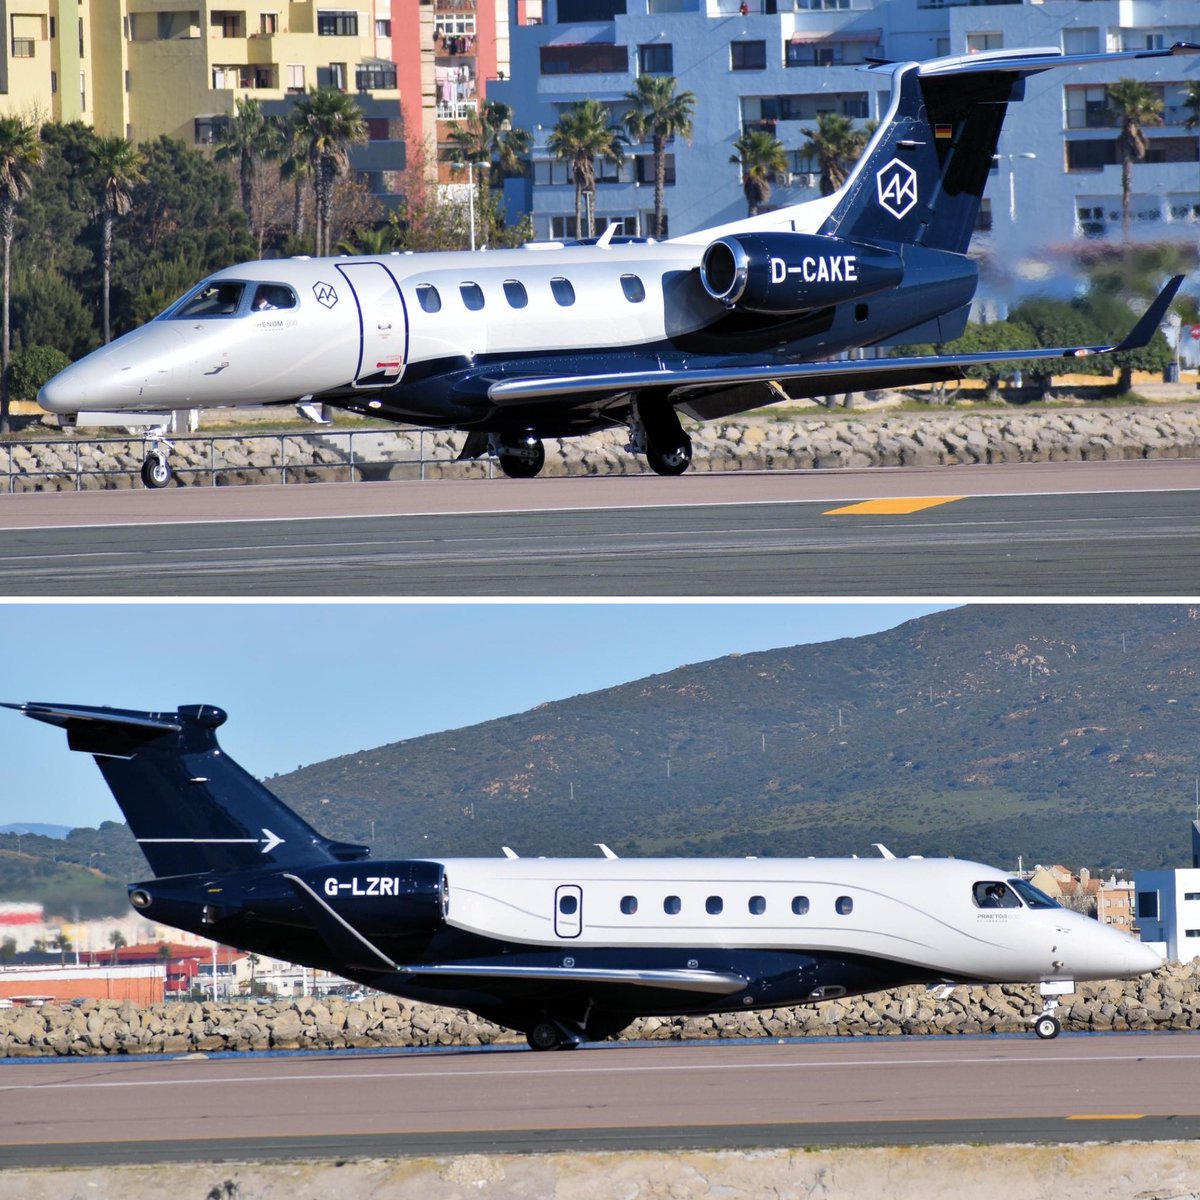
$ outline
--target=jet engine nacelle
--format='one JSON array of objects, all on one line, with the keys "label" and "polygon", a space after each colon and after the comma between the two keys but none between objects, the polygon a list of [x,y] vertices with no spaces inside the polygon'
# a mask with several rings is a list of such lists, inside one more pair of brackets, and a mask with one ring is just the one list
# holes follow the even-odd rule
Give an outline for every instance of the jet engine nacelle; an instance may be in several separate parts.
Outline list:
[{"label": "jet engine nacelle", "polygon": [[737,234],[723,237],[708,245],[701,260],[700,279],[709,295],[732,309],[769,314],[798,313],[864,297],[897,286],[903,277],[903,264],[899,254],[868,244],[817,235],[781,232]]}]

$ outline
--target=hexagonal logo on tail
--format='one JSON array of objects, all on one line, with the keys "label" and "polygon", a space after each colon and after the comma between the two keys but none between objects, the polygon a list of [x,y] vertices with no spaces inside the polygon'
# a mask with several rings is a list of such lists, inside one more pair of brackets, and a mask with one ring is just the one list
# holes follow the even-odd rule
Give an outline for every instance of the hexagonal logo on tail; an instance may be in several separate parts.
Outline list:
[{"label": "hexagonal logo on tail", "polygon": [[889,162],[876,175],[878,200],[881,206],[898,219],[907,214],[918,201],[917,177],[916,170],[896,157]]}]

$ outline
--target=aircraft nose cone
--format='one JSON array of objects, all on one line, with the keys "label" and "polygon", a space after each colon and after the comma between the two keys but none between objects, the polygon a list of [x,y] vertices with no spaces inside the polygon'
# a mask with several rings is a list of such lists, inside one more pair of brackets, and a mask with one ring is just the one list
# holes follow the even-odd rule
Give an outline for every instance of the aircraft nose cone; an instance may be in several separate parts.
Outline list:
[{"label": "aircraft nose cone", "polygon": [[1153,972],[1163,965],[1165,961],[1165,954],[1152,944],[1141,942],[1135,942],[1130,948],[1130,970],[1139,974]]},{"label": "aircraft nose cone", "polygon": [[46,411],[58,414],[74,413],[79,411],[84,402],[84,390],[79,374],[73,366],[69,366],[45,383],[38,393],[37,398],[38,404]]}]

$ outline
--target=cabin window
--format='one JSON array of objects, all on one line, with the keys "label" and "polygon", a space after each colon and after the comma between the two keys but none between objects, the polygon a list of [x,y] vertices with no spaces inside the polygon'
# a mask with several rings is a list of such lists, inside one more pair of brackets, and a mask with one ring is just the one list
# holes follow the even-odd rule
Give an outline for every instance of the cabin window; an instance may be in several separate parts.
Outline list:
[{"label": "cabin window", "polygon": [[419,304],[423,311],[433,314],[439,312],[441,308],[441,299],[437,288],[432,285],[417,285],[416,292]]},{"label": "cabin window", "polygon": [[559,898],[559,912],[564,915],[571,916],[575,915],[578,910],[578,899],[575,895],[565,894]]},{"label": "cabin window", "polygon": [[762,896],[756,895],[750,897],[748,903],[748,910],[751,915],[763,915],[766,908],[766,899]]},{"label": "cabin window", "polygon": [[709,896],[706,900],[706,912],[713,916],[720,915],[723,909],[723,899],[718,896]]},{"label": "cabin window", "polygon": [[805,896],[796,896],[792,898],[791,906],[791,910],[794,915],[799,916],[806,915],[809,911],[810,905],[809,898]]},{"label": "cabin window", "polygon": [[573,286],[568,279],[560,277],[551,278],[551,288],[554,298],[559,305],[564,307],[573,305],[575,301],[575,294]]},{"label": "cabin window", "polygon": [[200,317],[209,318],[235,316],[246,288],[246,284],[238,282],[220,281],[201,285],[172,315],[177,318],[190,319]]},{"label": "cabin window", "polygon": [[484,304],[484,295],[479,285],[473,282],[460,283],[460,291],[464,304],[468,310],[475,311],[483,310]]},{"label": "cabin window", "polygon": [[503,282],[503,290],[510,306],[515,309],[521,309],[526,307],[528,303],[527,293],[523,284],[517,280],[510,279]]},{"label": "cabin window", "polygon": [[665,897],[663,905],[664,911],[667,915],[678,915],[681,910],[681,901],[679,897],[674,895]]},{"label": "cabin window", "polygon": [[972,891],[975,907],[992,909],[1011,908],[1020,908],[1020,903],[1015,894],[1002,881],[996,880],[975,882]]},{"label": "cabin window", "polygon": [[847,896],[839,896],[835,903],[835,910],[840,915],[849,915],[853,909],[853,901],[851,897]]},{"label": "cabin window", "polygon": [[623,915],[631,916],[636,914],[638,906],[637,898],[631,895],[623,896],[620,902],[620,910]]},{"label": "cabin window", "polygon": [[290,287],[279,284],[260,284],[256,289],[252,303],[252,311],[258,312],[263,311],[294,308],[297,304],[297,297]]},{"label": "cabin window", "polygon": [[621,285],[626,299],[632,303],[639,303],[644,301],[646,295],[644,286],[638,276],[624,273],[621,277]]}]

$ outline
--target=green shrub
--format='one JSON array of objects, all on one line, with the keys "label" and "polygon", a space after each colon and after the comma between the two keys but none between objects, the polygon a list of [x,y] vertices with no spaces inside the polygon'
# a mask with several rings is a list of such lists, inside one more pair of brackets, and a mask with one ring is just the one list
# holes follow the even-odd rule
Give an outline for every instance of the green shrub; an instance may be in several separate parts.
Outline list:
[{"label": "green shrub", "polygon": [[32,345],[13,354],[10,361],[10,396],[20,399],[34,399],[45,382],[70,364],[68,357],[59,350],[46,345]]}]

